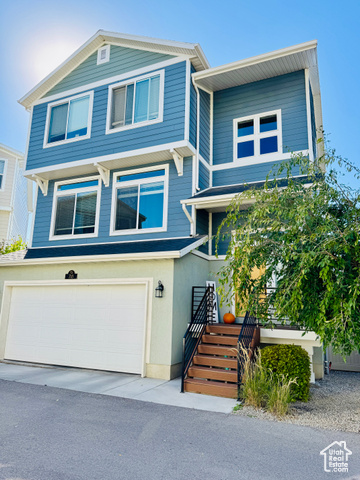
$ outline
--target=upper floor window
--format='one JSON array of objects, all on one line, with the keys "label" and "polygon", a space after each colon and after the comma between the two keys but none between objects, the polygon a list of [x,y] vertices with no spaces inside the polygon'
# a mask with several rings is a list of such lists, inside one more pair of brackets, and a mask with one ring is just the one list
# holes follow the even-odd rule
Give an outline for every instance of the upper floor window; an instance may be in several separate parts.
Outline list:
[{"label": "upper floor window", "polygon": [[111,226],[111,234],[130,233],[139,233],[152,232],[166,230],[168,191],[168,166],[163,167],[151,167],[140,170],[135,170],[114,174],[114,183]]},{"label": "upper floor window", "polygon": [[90,138],[93,97],[93,92],[88,93],[75,96],[68,99],[55,102],[48,105],[48,109],[44,142],[44,147],[62,144],[88,138]]},{"label": "upper floor window", "polygon": [[127,129],[154,123],[161,122],[163,117],[163,94],[164,72],[160,71],[155,74],[146,76],[139,77],[135,80],[128,82],[123,82],[109,86],[109,92],[106,133],[110,133],[125,129]]},{"label": "upper floor window", "polygon": [[0,191],[4,189],[5,183],[4,178],[5,176],[5,172],[6,160],[2,159],[0,159]]},{"label": "upper floor window", "polygon": [[96,177],[88,177],[90,178],[55,183],[52,218],[51,239],[57,239],[81,236],[97,236],[100,200],[100,180]]},{"label": "upper floor window", "polygon": [[279,153],[282,147],[281,110],[268,112],[252,116],[240,118],[234,120],[234,160],[252,157],[258,157],[269,154]]}]

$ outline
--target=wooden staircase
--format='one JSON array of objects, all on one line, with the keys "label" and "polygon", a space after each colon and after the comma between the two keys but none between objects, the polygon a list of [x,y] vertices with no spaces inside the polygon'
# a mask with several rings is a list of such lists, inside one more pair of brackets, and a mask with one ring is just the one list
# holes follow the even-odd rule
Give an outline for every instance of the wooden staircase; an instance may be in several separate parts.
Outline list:
[{"label": "wooden staircase", "polygon": [[214,324],[207,326],[199,344],[191,366],[184,381],[184,392],[190,392],[232,398],[237,398],[238,394],[238,385],[236,349],[241,325]]}]

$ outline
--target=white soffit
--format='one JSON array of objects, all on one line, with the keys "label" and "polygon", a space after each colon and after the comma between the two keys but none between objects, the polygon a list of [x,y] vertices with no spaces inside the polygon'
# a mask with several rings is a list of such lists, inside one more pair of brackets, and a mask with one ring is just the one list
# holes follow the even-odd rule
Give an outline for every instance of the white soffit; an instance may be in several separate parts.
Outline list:
[{"label": "white soffit", "polygon": [[211,91],[216,91],[262,80],[304,69],[309,69],[311,84],[313,90],[314,96],[320,93],[319,79],[317,61],[317,40],[312,41],[253,57],[243,60],[198,72],[194,73],[193,77],[197,85]]},{"label": "white soffit", "polygon": [[20,159],[23,159],[24,155],[23,153],[19,151],[0,143],[0,152],[3,151],[3,152]]},{"label": "white soffit", "polygon": [[58,83],[100,47],[105,44],[114,44],[120,46],[137,49],[153,51],[175,56],[187,56],[192,62],[196,70],[203,70],[209,68],[209,64],[199,44],[195,44],[182,42],[170,41],[141,36],[137,36],[100,30],[77,50],[63,63],[39,83],[29,92],[23,97],[18,102],[26,108],[29,108],[35,101],[42,97]]}]

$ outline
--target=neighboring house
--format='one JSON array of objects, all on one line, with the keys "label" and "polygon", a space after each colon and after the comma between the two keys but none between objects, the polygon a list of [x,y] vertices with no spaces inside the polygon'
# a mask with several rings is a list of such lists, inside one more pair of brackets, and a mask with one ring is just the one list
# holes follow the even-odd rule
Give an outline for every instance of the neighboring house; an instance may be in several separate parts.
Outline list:
[{"label": "neighboring house", "polygon": [[27,235],[29,215],[32,210],[32,182],[30,182],[23,176],[24,172],[24,155],[20,152],[0,143],[0,242],[8,243],[21,237],[24,242],[27,240]]},{"label": "neighboring house", "polygon": [[[315,41],[211,69],[199,45],[100,31],[19,101],[31,115],[25,176],[37,183],[37,202],[31,242],[27,252],[8,255],[1,259],[0,280],[4,283],[0,333],[0,358],[135,373],[150,377],[169,379],[179,375],[182,361],[182,339],[190,319],[193,286],[205,285],[224,262],[228,242],[222,241],[216,258],[213,238],[232,198],[248,183],[263,182],[270,168],[299,150],[313,159],[316,154],[316,131],[322,124],[320,94]],[[321,348],[315,334],[278,329],[261,331],[262,343],[295,343],[303,345],[311,355],[316,376],[322,376]],[[162,298],[154,296],[159,280],[164,287]],[[64,278],[71,269],[78,275],[76,279]]]}]

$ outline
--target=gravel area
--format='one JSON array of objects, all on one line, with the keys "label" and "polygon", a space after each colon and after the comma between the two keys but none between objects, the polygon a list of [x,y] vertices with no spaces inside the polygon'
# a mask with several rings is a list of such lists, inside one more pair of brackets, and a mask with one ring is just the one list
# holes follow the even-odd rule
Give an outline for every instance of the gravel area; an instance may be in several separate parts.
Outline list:
[{"label": "gravel area", "polygon": [[240,415],[273,421],[277,421],[338,431],[351,432],[360,433],[360,373],[333,371],[322,380],[317,382],[311,386],[311,397],[309,402],[297,402],[290,405],[290,409],[288,415],[281,420],[266,411],[254,409],[253,407],[244,406],[234,413]]}]

